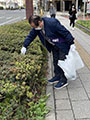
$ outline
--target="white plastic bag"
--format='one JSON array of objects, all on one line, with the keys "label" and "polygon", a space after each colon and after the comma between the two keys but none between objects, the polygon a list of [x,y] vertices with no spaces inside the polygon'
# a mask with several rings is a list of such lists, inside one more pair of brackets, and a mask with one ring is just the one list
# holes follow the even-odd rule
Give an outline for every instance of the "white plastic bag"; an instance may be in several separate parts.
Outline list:
[{"label": "white plastic bag", "polygon": [[84,64],[80,56],[79,55],[79,54],[76,49],[75,45],[71,45],[69,52],[69,54],[67,55],[65,60],[64,61],[60,60],[58,60],[58,66],[60,66],[63,70],[65,74],[65,75],[67,78],[68,79],[75,80],[76,78],[76,70],[80,69],[80,68],[84,67]]}]

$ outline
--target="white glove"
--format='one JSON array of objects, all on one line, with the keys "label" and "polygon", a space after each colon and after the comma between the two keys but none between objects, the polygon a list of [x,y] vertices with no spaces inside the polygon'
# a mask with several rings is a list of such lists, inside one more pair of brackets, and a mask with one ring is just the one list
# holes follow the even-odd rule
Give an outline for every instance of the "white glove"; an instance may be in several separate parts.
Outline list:
[{"label": "white glove", "polygon": [[73,52],[76,48],[75,44],[72,44],[70,47],[70,48]]},{"label": "white glove", "polygon": [[21,54],[25,55],[26,51],[26,48],[24,47],[22,47],[21,52]]}]

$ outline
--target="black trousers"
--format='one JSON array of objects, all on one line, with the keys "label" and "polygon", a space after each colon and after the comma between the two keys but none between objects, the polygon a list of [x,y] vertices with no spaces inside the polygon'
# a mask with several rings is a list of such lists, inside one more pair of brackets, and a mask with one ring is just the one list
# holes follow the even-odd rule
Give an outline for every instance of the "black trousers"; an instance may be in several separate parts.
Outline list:
[{"label": "black trousers", "polygon": [[53,60],[54,70],[55,76],[60,76],[60,78],[64,77],[65,79],[64,72],[58,65],[57,66],[58,60],[63,60],[67,57],[65,56],[66,54],[65,53],[61,51],[58,47],[54,46],[53,45],[52,52],[53,56]]},{"label": "black trousers", "polygon": [[53,14],[52,13],[51,18],[55,18],[55,16],[57,15]]},{"label": "black trousers", "polygon": [[72,24],[74,28],[75,25],[75,20],[74,19],[70,19],[70,27]]}]

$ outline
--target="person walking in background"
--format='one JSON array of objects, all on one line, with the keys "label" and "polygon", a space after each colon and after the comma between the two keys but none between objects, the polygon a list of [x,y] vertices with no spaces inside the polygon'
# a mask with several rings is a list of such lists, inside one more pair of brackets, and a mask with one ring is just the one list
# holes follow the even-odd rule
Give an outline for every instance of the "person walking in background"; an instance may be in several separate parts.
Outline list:
[{"label": "person walking in background", "polygon": [[50,4],[50,10],[49,10],[51,18],[55,18],[56,16],[56,9],[53,4]]},{"label": "person walking in background", "polygon": [[57,85],[56,83],[55,88],[59,89],[60,88],[64,87],[68,85],[67,80],[67,79],[64,74],[64,72],[58,65],[58,60],[63,60],[67,57],[65,57],[68,53],[70,48],[74,43],[74,39],[70,32],[62,25],[61,24],[57,19],[54,19],[46,17],[41,18],[40,16],[34,15],[29,18],[29,22],[32,28],[30,32],[26,38],[24,42],[23,46],[21,50],[21,53],[24,54],[26,53],[26,50],[30,43],[34,40],[37,35],[38,35],[42,43],[47,49],[50,53],[52,50],[53,55],[53,59],[54,69],[55,76],[51,79],[47,81],[50,83],[54,83],[57,82]]},{"label": "person walking in background", "polygon": [[76,12],[77,14],[76,10],[75,5],[72,5],[71,9],[69,11],[69,15],[70,23],[70,27],[73,31],[74,29],[76,17]]}]

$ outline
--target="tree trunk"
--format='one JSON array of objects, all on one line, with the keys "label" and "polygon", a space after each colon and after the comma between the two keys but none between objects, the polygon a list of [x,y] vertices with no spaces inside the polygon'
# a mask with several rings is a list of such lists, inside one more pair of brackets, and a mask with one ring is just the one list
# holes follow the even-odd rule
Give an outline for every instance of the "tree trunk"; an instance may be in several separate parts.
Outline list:
[{"label": "tree trunk", "polygon": [[33,15],[33,0],[26,0],[26,19],[29,19],[30,16]]}]

